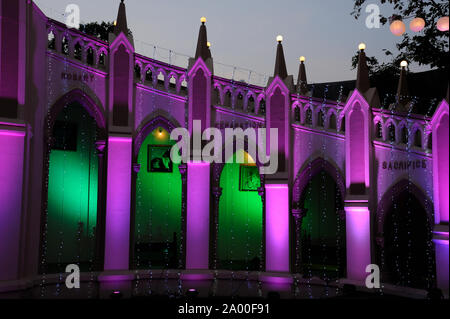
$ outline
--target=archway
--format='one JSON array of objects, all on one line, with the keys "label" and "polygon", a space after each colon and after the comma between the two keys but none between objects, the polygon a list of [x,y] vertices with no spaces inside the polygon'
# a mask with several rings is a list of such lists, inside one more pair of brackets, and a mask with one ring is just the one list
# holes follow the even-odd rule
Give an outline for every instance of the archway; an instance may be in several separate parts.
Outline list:
[{"label": "archway", "polygon": [[343,179],[339,170],[325,160],[319,158],[307,164],[294,182],[293,209],[293,215],[295,228],[293,242],[293,267],[294,271],[302,273],[306,276],[319,276],[325,279],[338,278],[345,276],[346,270],[346,238],[344,204],[345,188]]},{"label": "archway", "polygon": [[[53,273],[64,272],[67,264],[78,264],[82,271],[92,271],[101,268],[101,245],[103,218],[102,210],[103,202],[101,191],[103,159],[99,140],[104,139],[104,131],[103,122],[90,114],[99,115],[98,111],[86,96],[70,93],[65,99],[72,102],[56,104],[47,120],[45,177],[47,176],[44,188],[44,229],[42,233],[41,258],[41,272]],[[75,98],[69,99],[70,95]]]},{"label": "archway", "polygon": [[389,190],[385,195],[379,206],[379,237],[378,257],[383,271],[382,280],[398,285],[426,289],[434,286],[435,278],[434,252],[432,238],[432,217],[427,210],[427,206],[424,202],[425,195],[412,184],[406,181],[402,181]]},{"label": "archway", "polygon": [[179,165],[170,160],[170,151],[176,141],[170,140],[170,131],[173,127],[167,125],[168,121],[154,120],[141,130],[145,135],[139,135],[137,139],[139,143],[135,144],[136,156],[135,173],[136,171],[134,197],[135,201],[134,214],[134,222],[132,232],[132,263],[134,268],[141,269],[173,269],[182,267],[183,263],[182,240],[182,180]]},{"label": "archway", "polygon": [[[261,266],[261,261],[263,257],[263,204],[259,193],[261,182],[258,167],[249,154],[242,150],[238,150],[231,158],[227,160],[220,174],[219,186],[221,190],[220,198],[218,203],[216,257],[215,267],[220,269],[241,270],[259,270]],[[236,157],[243,155],[244,163],[236,163]]]}]

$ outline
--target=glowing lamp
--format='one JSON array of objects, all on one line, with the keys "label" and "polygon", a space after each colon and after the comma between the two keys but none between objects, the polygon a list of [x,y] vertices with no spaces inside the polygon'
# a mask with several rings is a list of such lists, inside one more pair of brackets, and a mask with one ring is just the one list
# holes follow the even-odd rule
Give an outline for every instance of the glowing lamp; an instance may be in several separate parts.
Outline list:
[{"label": "glowing lamp", "polygon": [[425,26],[425,20],[422,18],[418,17],[414,19],[410,22],[410,29],[414,32],[420,32]]},{"label": "glowing lamp", "polygon": [[400,36],[404,34],[406,30],[406,27],[402,20],[395,20],[391,23],[390,28],[391,33],[397,36]]},{"label": "glowing lamp", "polygon": [[437,26],[438,30],[443,32],[448,31],[449,31],[449,18],[450,17],[446,16],[441,18],[437,21]]},{"label": "glowing lamp", "polygon": [[113,24],[114,24],[115,27],[117,25],[117,21],[115,20]]},{"label": "glowing lamp", "polygon": [[276,41],[279,42],[279,43],[283,41],[283,37],[280,35],[279,34],[276,38]]},{"label": "glowing lamp", "polygon": [[403,69],[404,68],[408,66],[408,62],[406,60],[402,60],[404,61],[401,61],[400,65]]},{"label": "glowing lamp", "polygon": [[207,45],[208,48],[211,47],[211,44],[208,40]]},{"label": "glowing lamp", "polygon": [[366,48],[366,47],[365,43],[360,43],[358,47],[360,51],[367,49]]},{"label": "glowing lamp", "polygon": [[301,56],[299,59],[300,62],[305,62],[305,60],[306,60],[304,56]]},{"label": "glowing lamp", "polygon": [[206,23],[206,17],[202,16],[204,17],[201,17],[200,21],[202,22],[200,23]]}]

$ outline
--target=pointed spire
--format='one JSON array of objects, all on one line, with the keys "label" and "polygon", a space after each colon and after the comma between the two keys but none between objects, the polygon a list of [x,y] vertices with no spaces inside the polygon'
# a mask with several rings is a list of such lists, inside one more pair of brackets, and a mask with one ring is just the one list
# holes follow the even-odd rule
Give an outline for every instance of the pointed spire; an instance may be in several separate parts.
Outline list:
[{"label": "pointed spire", "polygon": [[206,18],[202,16],[201,20],[201,24],[202,23],[200,27],[197,46],[195,57],[196,60],[200,57],[205,61],[212,56],[209,49],[207,45],[208,41],[207,40],[207,31],[205,23],[206,23]]},{"label": "pointed spire", "polygon": [[357,72],[356,89],[362,93],[366,92],[370,87],[369,74],[369,70],[367,66],[365,51],[366,46],[364,43],[360,43],[362,44],[359,44],[359,50],[358,67]]},{"label": "pointed spire", "polygon": [[400,105],[406,105],[409,100],[408,96],[409,96],[406,76],[407,72],[406,68],[408,64],[407,61],[402,61],[401,64],[401,69],[398,87],[397,92],[397,100]]},{"label": "pointed spire", "polygon": [[306,70],[304,62],[305,62],[305,58],[306,57],[302,56],[299,58],[300,62],[299,71],[297,83],[297,91],[301,94],[307,94],[308,92],[307,81]]},{"label": "pointed spire", "polygon": [[127,36],[128,36],[128,31],[126,14],[126,10],[124,2],[124,0],[121,0],[120,6],[119,7],[118,14],[114,30],[114,34],[117,36],[118,35],[122,32]]},{"label": "pointed spire", "polygon": [[277,49],[276,60],[274,72],[274,77],[278,76],[283,80],[288,76],[287,71],[282,43],[283,38],[281,35],[277,36],[277,43],[278,41]]}]

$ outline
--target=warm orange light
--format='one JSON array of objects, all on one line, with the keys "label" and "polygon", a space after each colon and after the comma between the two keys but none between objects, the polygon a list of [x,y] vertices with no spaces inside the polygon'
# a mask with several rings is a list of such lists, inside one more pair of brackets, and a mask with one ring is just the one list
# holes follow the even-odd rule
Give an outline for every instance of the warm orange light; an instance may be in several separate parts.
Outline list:
[{"label": "warm orange light", "polygon": [[206,17],[202,16],[204,17],[201,17],[200,21],[202,22],[200,23],[206,23]]},{"label": "warm orange light", "polygon": [[358,47],[359,50],[361,51],[366,49],[366,44],[364,43],[360,43]]},{"label": "warm orange light", "polygon": [[403,68],[408,66],[408,62],[406,60],[402,60],[404,61],[401,61],[400,66]]},{"label": "warm orange light", "polygon": [[403,21],[399,20],[395,20],[391,23],[390,28],[390,30],[394,35],[399,36],[403,35],[406,31],[406,27]]},{"label": "warm orange light", "polygon": [[299,58],[300,62],[305,62],[305,60],[306,60],[304,56],[302,56]]},{"label": "warm orange light", "polygon": [[440,18],[437,23],[437,26],[438,30],[444,32],[449,31],[449,17],[447,16]]},{"label": "warm orange light", "polygon": [[418,17],[414,19],[410,22],[410,29],[414,32],[420,32],[425,26],[425,20],[422,18]]},{"label": "warm orange light", "polygon": [[278,42],[282,42],[283,41],[283,37],[280,35],[279,34],[276,38],[277,43]]},{"label": "warm orange light", "polygon": [[207,45],[208,48],[211,47],[211,44],[208,40]]}]

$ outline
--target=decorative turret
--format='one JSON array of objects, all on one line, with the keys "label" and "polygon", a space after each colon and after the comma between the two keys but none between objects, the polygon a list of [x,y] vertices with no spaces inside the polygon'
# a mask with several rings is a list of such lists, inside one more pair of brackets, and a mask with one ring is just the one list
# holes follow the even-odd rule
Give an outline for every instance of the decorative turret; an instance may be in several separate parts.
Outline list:
[{"label": "decorative turret", "polygon": [[409,95],[406,74],[407,76],[407,70],[408,62],[406,61],[402,61],[400,65],[401,68],[399,81],[397,90],[396,99],[396,110],[401,112],[405,112],[408,111]]},{"label": "decorative turret", "polygon": [[196,61],[200,58],[203,60],[211,72],[213,74],[213,64],[212,57],[210,49],[210,44],[207,39],[206,18],[202,16],[200,20],[201,22],[195,56],[194,58],[189,59],[189,65],[188,69],[190,69]]},{"label": "decorative turret", "polygon": [[283,38],[281,35],[277,36],[277,43],[278,41],[277,49],[275,66],[274,73],[274,77],[278,76],[283,80],[288,76],[287,71],[284,55],[283,47],[282,44]]},{"label": "decorative turret", "polygon": [[[370,107],[378,108],[381,105],[377,89],[374,87],[370,87],[369,70],[367,64],[366,56],[365,52],[366,46],[364,43],[360,43],[358,47],[359,51],[358,63],[357,72],[357,76],[355,89],[363,96],[368,103]],[[350,92],[348,99],[352,96],[352,92]]]},{"label": "decorative turret", "polygon": [[269,80],[267,86],[271,86],[270,85],[274,79],[278,76],[284,83],[287,87],[289,91],[293,92],[294,91],[294,87],[293,76],[288,74],[285,60],[283,48],[282,44],[283,38],[280,34],[276,38],[276,39],[278,43],[277,48],[275,65],[273,78],[272,76]]},{"label": "decorative turret", "polygon": [[109,43],[113,43],[116,38],[122,33],[123,33],[133,47],[134,47],[134,42],[132,34],[129,33],[128,25],[127,24],[126,9],[125,5],[124,0],[121,0],[121,4],[120,2],[117,18],[117,19],[114,24],[114,32],[109,34]]},{"label": "decorative turret", "polygon": [[300,63],[298,76],[297,85],[297,92],[303,95],[305,95],[308,93],[307,80],[305,64],[305,57],[303,56],[302,55],[299,59]]},{"label": "decorative turret", "polygon": [[357,71],[356,90],[357,88],[360,93],[365,93],[370,87],[369,75],[369,71],[366,60],[366,56],[365,51],[366,46],[363,42],[359,46],[359,50],[358,67]]},{"label": "decorative turret", "polygon": [[114,33],[117,37],[122,31],[126,36],[128,35],[128,31],[126,14],[126,10],[124,2],[124,0],[121,0],[121,1],[116,22],[114,29]]}]

